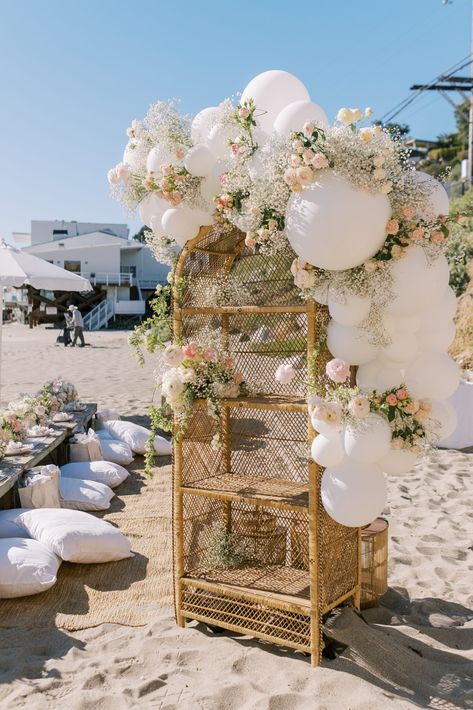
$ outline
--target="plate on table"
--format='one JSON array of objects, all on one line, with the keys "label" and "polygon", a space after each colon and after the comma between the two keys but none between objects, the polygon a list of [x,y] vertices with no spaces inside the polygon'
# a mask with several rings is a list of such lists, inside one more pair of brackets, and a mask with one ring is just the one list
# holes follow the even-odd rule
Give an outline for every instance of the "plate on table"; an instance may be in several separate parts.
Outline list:
[{"label": "plate on table", "polygon": [[55,423],[68,423],[72,421],[74,421],[74,417],[72,414],[68,414],[68,413],[63,412],[55,415],[54,414],[53,421]]},{"label": "plate on table", "polygon": [[40,438],[49,437],[53,436],[57,434],[57,430],[55,430],[47,426],[42,426],[38,425],[33,427],[27,431],[27,438]]},{"label": "plate on table", "polygon": [[8,446],[5,450],[5,456],[16,456],[23,455],[27,453],[31,453],[34,447],[32,444],[24,444],[20,447],[22,448],[9,449]]}]

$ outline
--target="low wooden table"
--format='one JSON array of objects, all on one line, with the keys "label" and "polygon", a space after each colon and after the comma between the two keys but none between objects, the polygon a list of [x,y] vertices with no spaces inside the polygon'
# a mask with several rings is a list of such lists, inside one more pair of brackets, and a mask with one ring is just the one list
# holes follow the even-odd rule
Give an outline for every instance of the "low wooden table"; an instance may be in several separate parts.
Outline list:
[{"label": "low wooden table", "polygon": [[27,439],[27,443],[31,443],[35,446],[29,454],[6,457],[0,461],[0,509],[12,507],[13,499],[13,490],[23,472],[43,463],[48,459],[59,466],[67,462],[67,443],[69,438],[82,428],[87,428],[96,412],[97,408],[97,403],[88,403],[85,410],[80,412],[72,412],[75,421],[54,423],[55,434],[48,437]]}]

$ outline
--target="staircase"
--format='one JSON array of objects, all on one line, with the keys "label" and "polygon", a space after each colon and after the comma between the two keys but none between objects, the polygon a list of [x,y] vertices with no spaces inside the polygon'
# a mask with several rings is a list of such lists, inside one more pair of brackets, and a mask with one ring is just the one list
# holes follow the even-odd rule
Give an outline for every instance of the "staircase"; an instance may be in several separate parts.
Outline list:
[{"label": "staircase", "polygon": [[87,314],[83,317],[84,325],[84,329],[90,331],[95,331],[107,326],[110,319],[114,316],[115,312],[114,301],[105,299],[99,303]]}]

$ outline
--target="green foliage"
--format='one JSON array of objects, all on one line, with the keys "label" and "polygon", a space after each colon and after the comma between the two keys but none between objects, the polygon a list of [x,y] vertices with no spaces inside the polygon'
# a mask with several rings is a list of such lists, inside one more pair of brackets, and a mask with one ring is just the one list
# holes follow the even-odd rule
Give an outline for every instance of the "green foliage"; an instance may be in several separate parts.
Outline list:
[{"label": "green foliage", "polygon": [[473,190],[471,190],[462,197],[455,200],[451,203],[450,215],[454,217],[458,215],[466,215],[452,228],[446,251],[446,257],[448,261],[450,270],[450,284],[457,296],[462,295],[468,286],[470,279],[469,271],[473,257]]},{"label": "green foliage", "polygon": [[169,413],[164,406],[159,408],[154,405],[151,405],[148,410],[148,415],[150,419],[150,435],[147,442],[145,457],[145,466],[144,473],[149,476],[152,474],[152,469],[156,461],[156,452],[154,448],[154,440],[159,431],[170,432],[172,429],[172,425],[169,417]]},{"label": "green foliage", "polygon": [[247,558],[245,542],[236,534],[228,531],[223,523],[215,523],[212,528],[207,545],[206,558],[207,564],[213,567],[222,568],[235,568],[242,564]]},{"label": "green foliage", "polygon": [[148,229],[144,224],[139,231],[133,235],[132,239],[141,243],[145,243],[145,232],[149,230]]},{"label": "green foliage", "polygon": [[156,295],[150,302],[152,315],[135,328],[129,339],[129,342],[140,365],[144,365],[144,360],[143,347],[150,353],[164,349],[165,345],[171,338],[171,286],[167,285],[163,286],[159,285],[156,290]]}]

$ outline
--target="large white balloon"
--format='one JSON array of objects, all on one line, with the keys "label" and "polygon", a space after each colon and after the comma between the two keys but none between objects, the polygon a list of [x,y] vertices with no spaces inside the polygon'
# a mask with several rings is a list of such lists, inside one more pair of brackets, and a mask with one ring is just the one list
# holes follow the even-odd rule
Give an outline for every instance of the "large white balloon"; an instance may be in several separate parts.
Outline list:
[{"label": "large white balloon", "polygon": [[161,166],[169,164],[176,164],[180,162],[174,157],[170,151],[161,145],[157,145],[149,152],[146,163],[148,172],[152,172],[159,177],[162,175]]},{"label": "large white balloon", "polygon": [[203,179],[200,187],[201,195],[204,201],[209,208],[210,209],[214,209],[215,205],[213,201],[214,197],[225,191],[220,181],[221,175],[226,171],[227,167],[225,163],[219,160],[214,167],[210,175]]},{"label": "large white balloon", "polygon": [[421,320],[420,316],[416,315],[410,316],[390,316],[392,327],[394,332],[409,333],[417,333],[421,326]]},{"label": "large white balloon", "polygon": [[340,436],[328,438],[320,434],[313,439],[311,450],[311,456],[314,461],[321,466],[326,467],[339,465],[343,460],[345,456],[345,453],[341,437]]},{"label": "large white balloon", "polygon": [[387,496],[387,488],[385,479],[378,466],[374,464],[358,464],[351,460],[345,459],[339,467],[327,468],[323,475],[321,483],[321,497],[324,508],[330,517],[340,524],[350,527],[359,527],[369,524],[380,515],[384,508]]},{"label": "large white balloon", "polygon": [[222,160],[230,157],[230,152],[229,141],[232,135],[232,131],[226,126],[220,125],[216,125],[211,129],[206,143],[215,160]]},{"label": "large white balloon", "polygon": [[457,388],[459,383],[459,368],[455,361],[444,353],[432,351],[421,351],[416,359],[406,368],[405,377],[405,384],[414,398],[428,398],[444,400],[451,396]]},{"label": "large white balloon", "polygon": [[433,443],[440,441],[452,435],[457,426],[458,418],[455,409],[449,400],[442,401],[436,400],[432,400],[432,408],[429,414],[427,422],[425,422],[425,427]]},{"label": "large white balloon", "polygon": [[436,328],[441,323],[449,322],[455,315],[457,307],[457,299],[455,293],[451,287],[448,287],[442,299],[438,304],[431,306],[420,314],[422,328]]},{"label": "large white balloon", "polygon": [[437,328],[426,328],[422,327],[418,333],[418,340],[420,348],[423,350],[446,351],[454,340],[456,331],[454,321],[450,321],[446,323],[442,322],[438,324]]},{"label": "large white balloon", "polygon": [[334,320],[342,325],[353,326],[359,325],[368,315],[371,307],[371,297],[368,296],[364,297],[353,294],[346,296],[343,302],[333,292],[329,291],[328,300],[329,313]]},{"label": "large white balloon", "polygon": [[418,459],[418,455],[407,449],[391,449],[387,455],[379,461],[379,465],[382,471],[390,475],[402,475],[410,471],[416,463]]},{"label": "large white balloon", "polygon": [[439,272],[443,270],[442,261],[437,264],[429,265],[424,251],[421,247],[416,245],[409,248],[404,257],[394,262],[391,266],[391,274],[393,278],[393,284],[391,288],[394,297],[388,304],[386,308],[387,313],[397,316],[406,316],[417,315],[433,304],[440,302],[446,290],[448,282],[439,285]]},{"label": "large white balloon", "polygon": [[342,424],[330,424],[323,420],[318,418],[317,417],[316,413],[311,413],[311,422],[314,429],[317,433],[323,436],[328,439],[334,439],[339,438],[340,433],[342,429]]},{"label": "large white balloon", "polygon": [[366,331],[356,326],[347,326],[341,325],[332,319],[329,323],[327,331],[327,342],[328,348],[333,357],[341,358],[352,365],[361,365],[367,363],[375,358],[377,353],[377,348],[369,342]]},{"label": "large white balloon", "polygon": [[193,144],[205,143],[207,139],[211,129],[216,121],[219,111],[218,107],[208,107],[197,113],[191,124],[191,136]]},{"label": "large white balloon", "polygon": [[417,354],[419,346],[416,334],[397,331],[392,337],[392,342],[381,349],[381,356],[391,361],[402,363],[406,363],[412,361]]},{"label": "large white balloon", "polygon": [[140,203],[138,209],[141,220],[147,226],[152,228],[152,221],[154,217],[160,219],[164,213],[169,207],[169,203],[164,200],[153,193],[148,193]]},{"label": "large white balloon", "polygon": [[394,387],[398,387],[403,383],[403,378],[400,368],[393,367],[383,363],[376,377],[375,389],[379,392],[384,392]]},{"label": "large white balloon", "polygon": [[274,123],[274,130],[283,137],[289,137],[290,133],[296,131],[302,131],[303,127],[306,122],[314,123],[317,127],[324,128],[328,126],[329,122],[327,116],[321,107],[311,101],[303,101],[296,101],[286,106],[282,110],[277,116]]},{"label": "large white balloon", "polygon": [[141,161],[140,154],[137,150],[130,147],[129,143],[125,148],[123,156],[123,163],[127,165],[132,171],[134,170],[136,171],[140,169],[141,165]]},{"label": "large white balloon", "polygon": [[354,425],[349,424],[345,430],[344,441],[345,451],[348,457],[359,463],[375,463],[384,457],[390,451],[391,437],[391,429],[387,420],[382,416],[375,414],[370,414],[364,419]]},{"label": "large white balloon", "polygon": [[418,211],[419,217],[427,221],[432,221],[440,215],[448,215],[449,211],[449,200],[447,192],[441,183],[430,175],[420,171],[414,173],[415,179],[422,187],[426,189],[428,193],[425,205],[423,209]]},{"label": "large white balloon", "polygon": [[376,359],[361,365],[357,368],[356,379],[357,384],[363,392],[368,392],[377,389],[377,379],[383,364]]},{"label": "large white balloon", "polygon": [[295,76],[285,71],[273,70],[259,74],[252,79],[242,92],[241,103],[252,98],[257,108],[256,119],[259,126],[268,133],[272,132],[275,119],[285,106],[296,101],[310,101],[309,93],[303,83]]},{"label": "large white balloon", "polygon": [[198,234],[200,225],[194,220],[191,211],[185,207],[167,209],[162,218],[162,226],[165,234],[174,239],[179,246],[184,246],[188,240],[194,238]]},{"label": "large white balloon", "polygon": [[207,226],[213,224],[214,220],[212,213],[207,211],[195,208],[186,208],[188,212],[189,217],[196,223],[200,226]]},{"label": "large white balloon", "polygon": [[305,261],[320,268],[332,270],[343,270],[358,266],[375,254],[385,242],[385,226],[391,214],[390,202],[386,195],[379,193],[374,195],[355,189],[348,181],[329,172],[321,173],[316,183],[311,185],[301,193],[293,193],[288,202],[286,213],[286,231],[289,242],[297,255]]},{"label": "large white balloon", "polygon": [[211,174],[215,164],[216,160],[209,148],[202,144],[198,144],[190,149],[185,156],[184,163],[185,167],[191,175],[198,177],[204,177]]}]

